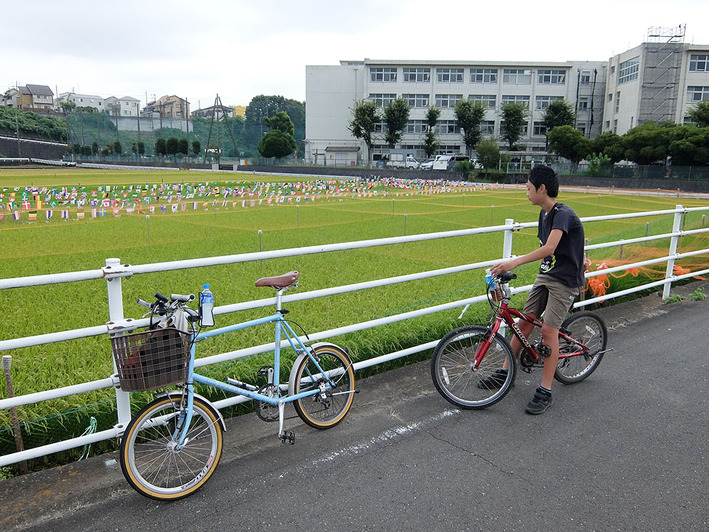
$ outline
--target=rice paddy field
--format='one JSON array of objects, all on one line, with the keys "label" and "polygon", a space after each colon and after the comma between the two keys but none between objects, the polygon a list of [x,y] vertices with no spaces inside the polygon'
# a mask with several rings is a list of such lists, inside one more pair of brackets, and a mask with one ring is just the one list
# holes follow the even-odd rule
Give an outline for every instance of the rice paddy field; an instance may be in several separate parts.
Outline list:
[{"label": "rice paddy field", "polygon": [[[99,269],[109,257],[134,265],[499,225],[509,218],[519,222],[536,222],[539,210],[526,199],[525,189],[386,179],[354,180],[175,171],[122,171],[70,169],[1,169],[0,174],[0,279]],[[502,255],[502,233],[325,253],[134,276],[122,281],[126,317],[141,317],[141,309],[133,302],[139,297],[148,301],[157,290],[165,294],[198,292],[203,283],[210,283],[218,306],[271,296],[270,289],[254,288],[256,278],[300,270],[300,292],[495,259]],[[475,271],[289,304],[290,318],[307,331],[320,331],[484,293],[483,273]],[[0,290],[0,340],[101,325],[109,320],[105,280]],[[15,396],[103,378],[113,373],[109,338],[104,336],[9,351]],[[27,448],[82,434],[93,416],[101,431],[115,424],[115,394],[110,389],[17,408]],[[460,324],[459,310],[454,310],[331,339],[349,348],[355,362],[436,339]],[[562,191],[558,199],[572,207],[581,217],[671,209],[676,205],[709,206],[707,199],[577,192]],[[668,215],[585,224],[586,238],[592,243],[671,232],[673,217]],[[591,270],[668,254],[668,239],[651,243],[598,250],[590,254]],[[219,337],[199,345],[199,357],[272,341],[272,329],[265,327]],[[215,377],[235,376],[253,383],[264,356],[207,367],[205,372]],[[607,279],[607,291],[620,290],[664,274],[664,264]],[[9,411],[0,411],[0,454],[15,450]],[[538,246],[535,228],[514,233],[514,254],[522,255]],[[267,312],[263,309],[218,316],[218,325],[234,324]],[[489,308],[484,303],[466,313],[465,322],[487,323]],[[707,248],[706,236],[698,235],[682,239],[680,251]],[[683,222],[686,229],[702,227],[706,221],[700,213],[689,213]],[[693,270],[707,267],[707,256],[680,261],[680,266]],[[527,265],[516,272],[526,285],[535,277],[536,265]],[[134,396],[135,409],[151,398],[145,393]],[[7,206],[11,199],[22,215],[17,221]],[[64,460],[75,459],[82,449],[65,453]],[[23,192],[32,209],[21,209]],[[199,390],[213,399],[222,397],[207,390]],[[3,378],[0,399],[8,396]],[[30,210],[36,210],[36,219],[29,221]],[[94,450],[111,448],[111,441]]]}]

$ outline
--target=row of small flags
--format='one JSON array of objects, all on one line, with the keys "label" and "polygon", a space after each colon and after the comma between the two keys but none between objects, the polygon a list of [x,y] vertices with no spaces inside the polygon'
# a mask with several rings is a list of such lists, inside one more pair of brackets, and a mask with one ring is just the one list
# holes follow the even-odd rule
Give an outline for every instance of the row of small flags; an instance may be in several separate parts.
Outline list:
[{"label": "row of small flags", "polygon": [[[138,213],[144,214],[185,212],[189,209],[196,210],[201,207],[205,209],[221,206],[226,207],[253,207],[257,205],[262,205],[264,201],[268,204],[279,203],[290,203],[294,201],[292,197],[280,197],[256,200],[243,200],[239,202],[198,202],[164,205],[150,205],[144,208],[141,204],[135,205],[131,204],[118,206],[109,209],[105,208],[92,208],[88,214],[82,210],[75,211],[75,220],[83,220],[89,213],[91,218],[106,217],[108,212],[115,216],[119,216],[123,210],[128,214]],[[26,213],[27,221],[37,221],[40,210],[31,210]],[[69,220],[71,212],[68,208],[56,211],[62,220]],[[20,221],[23,217],[23,211],[14,210],[11,215],[13,220]],[[51,209],[43,210],[47,222],[55,216],[55,211]],[[5,215],[0,213],[0,222],[4,221]],[[299,203],[301,198],[296,198],[295,202]],[[313,197],[310,201],[314,201]]]}]

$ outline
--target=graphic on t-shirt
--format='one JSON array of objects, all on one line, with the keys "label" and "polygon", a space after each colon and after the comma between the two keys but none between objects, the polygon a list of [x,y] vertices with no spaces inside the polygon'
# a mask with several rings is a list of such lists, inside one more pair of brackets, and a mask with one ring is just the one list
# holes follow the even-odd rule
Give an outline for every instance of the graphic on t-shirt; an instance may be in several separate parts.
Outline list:
[{"label": "graphic on t-shirt", "polygon": [[541,273],[547,273],[555,267],[556,261],[556,257],[552,253],[552,255],[545,257],[541,263],[539,271]]}]

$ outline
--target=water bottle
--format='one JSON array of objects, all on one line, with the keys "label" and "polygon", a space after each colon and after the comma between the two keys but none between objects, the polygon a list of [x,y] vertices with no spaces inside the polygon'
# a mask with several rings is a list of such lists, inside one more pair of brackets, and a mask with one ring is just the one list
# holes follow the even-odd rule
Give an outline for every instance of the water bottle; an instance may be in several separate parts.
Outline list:
[{"label": "water bottle", "polygon": [[214,298],[213,294],[210,290],[210,284],[204,284],[202,290],[199,295],[200,327],[209,327],[214,326],[214,319],[213,310]]},{"label": "water bottle", "polygon": [[485,272],[485,281],[487,286],[489,287],[492,285],[493,277],[491,271],[492,270],[488,268]]}]

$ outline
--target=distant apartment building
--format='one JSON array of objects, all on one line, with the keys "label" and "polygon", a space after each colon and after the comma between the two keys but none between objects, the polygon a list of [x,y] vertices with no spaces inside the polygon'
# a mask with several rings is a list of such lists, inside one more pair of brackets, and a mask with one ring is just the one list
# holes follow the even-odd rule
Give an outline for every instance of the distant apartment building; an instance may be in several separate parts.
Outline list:
[{"label": "distant apartment building", "polygon": [[140,100],[129,96],[125,96],[121,98],[112,96],[105,99],[106,110],[113,116],[130,117],[135,117],[139,116],[140,106]]},{"label": "distant apartment building", "polygon": [[603,117],[603,131],[612,131],[622,135],[634,127],[647,121],[684,123],[689,121],[688,114],[693,105],[704,100],[709,100],[709,45],[694,45],[675,41],[679,36],[658,35],[652,40],[612,57],[609,61]]},{"label": "distant apartment building", "polygon": [[235,108],[231,106],[221,105],[216,105],[203,108],[192,111],[191,116],[196,117],[211,118],[213,117],[218,120],[224,117],[231,117],[235,115]]},{"label": "distant apartment building", "polygon": [[156,101],[148,102],[140,115],[142,116],[166,118],[185,119],[189,117],[189,102],[186,100],[174,95],[170,96],[166,95],[161,97]]},{"label": "distant apartment building", "polygon": [[[502,105],[511,102],[521,103],[530,110],[520,143],[528,154],[543,153],[546,149],[546,132],[541,122],[548,104],[556,100],[566,100],[577,112],[576,127],[590,137],[594,137],[601,132],[603,103],[605,93],[606,63],[601,61],[537,62],[445,61],[391,61],[366,59],[362,61],[341,61],[339,66],[306,66],[306,160],[320,164],[350,164],[367,159],[366,144],[352,136],[348,128],[355,100],[370,99],[382,110],[398,97],[406,100],[410,108],[409,121],[397,149],[403,149],[418,157],[424,157],[423,140],[427,130],[425,115],[431,106],[442,109],[436,128],[440,145],[438,154],[465,154],[463,139],[455,118],[454,109],[457,102],[466,98],[481,102],[487,111],[481,126],[483,137],[497,139],[501,145]],[[372,149],[372,159],[377,160],[390,151],[384,140],[385,124],[377,126],[375,144]]]},{"label": "distant apartment building", "polygon": [[77,108],[93,108],[99,111],[103,111],[106,110],[105,101],[103,97],[97,95],[83,94],[72,92],[66,92],[64,93],[60,93],[57,102],[59,108],[62,103],[69,102],[75,104]]},{"label": "distant apartment building", "polygon": [[45,85],[27,84],[27,85],[9,89],[2,97],[3,105],[13,107],[24,110],[28,110],[49,112],[54,109],[54,93],[49,87]]}]

